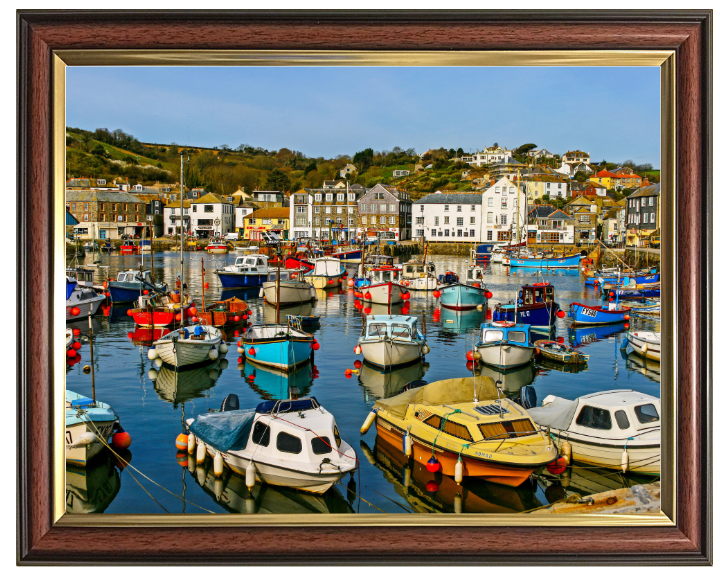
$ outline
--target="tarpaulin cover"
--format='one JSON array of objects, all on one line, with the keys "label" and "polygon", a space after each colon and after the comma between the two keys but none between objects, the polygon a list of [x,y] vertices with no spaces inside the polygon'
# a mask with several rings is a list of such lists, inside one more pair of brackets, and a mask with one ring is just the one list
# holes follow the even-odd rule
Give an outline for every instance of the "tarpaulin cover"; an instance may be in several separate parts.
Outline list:
[{"label": "tarpaulin cover", "polygon": [[197,416],[189,429],[195,436],[219,450],[223,452],[230,450],[243,450],[246,446],[251,430],[255,413],[255,409],[247,410],[242,410],[208,413]]},{"label": "tarpaulin cover", "polygon": [[[394,397],[377,401],[375,406],[388,412],[399,418],[406,416],[408,406],[415,404],[438,405],[472,402],[475,397],[480,401],[490,400],[498,398],[497,388],[493,379],[487,376],[478,376],[443,380],[431,383],[419,388],[411,389]],[[500,398],[505,396],[500,392]]]},{"label": "tarpaulin cover", "polygon": [[570,426],[578,405],[578,400],[573,401],[561,398],[557,398],[545,406],[529,409],[528,412],[536,424],[540,426],[547,426],[554,429],[565,430]]}]

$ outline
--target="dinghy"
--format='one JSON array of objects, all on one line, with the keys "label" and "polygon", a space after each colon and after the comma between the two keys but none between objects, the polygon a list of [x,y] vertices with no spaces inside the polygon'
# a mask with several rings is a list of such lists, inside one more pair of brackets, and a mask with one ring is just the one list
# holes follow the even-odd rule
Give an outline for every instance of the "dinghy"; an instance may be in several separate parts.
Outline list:
[{"label": "dinghy", "polygon": [[182,327],[167,334],[153,343],[148,352],[148,359],[153,360],[159,358],[162,362],[179,368],[216,360],[220,354],[227,353],[227,346],[224,342],[222,331],[212,326],[195,325],[187,327]]},{"label": "dinghy", "polygon": [[199,465],[207,458],[213,459],[213,471],[216,476],[222,476],[225,467],[245,476],[246,487],[251,488],[258,482],[295,489],[322,495],[349,473],[353,473],[358,466],[355,450],[341,437],[333,415],[320,405],[314,397],[293,400],[265,401],[250,410],[239,410],[237,395],[231,394],[224,402],[221,411],[202,414],[186,420],[196,445],[196,460]]},{"label": "dinghy", "polygon": [[660,402],[658,398],[632,390],[614,390],[584,395],[573,401],[551,395],[544,399],[541,407],[532,408],[527,411],[537,425],[547,428],[556,437],[559,444],[567,440],[571,447],[571,460],[618,470],[647,474],[660,475]]},{"label": "dinghy", "polygon": [[241,338],[241,347],[246,359],[252,362],[287,371],[310,360],[313,351],[314,337],[288,321],[288,324],[271,324],[253,325]]},{"label": "dinghy", "polygon": [[[627,337],[627,342],[633,351],[639,355],[659,362],[661,359],[661,336],[660,332],[639,331],[628,332]],[[623,349],[627,346],[623,343]]]},{"label": "dinghy", "polygon": [[559,342],[550,340],[536,340],[534,344],[539,353],[544,357],[550,360],[566,364],[585,364],[589,359],[589,355],[583,354],[578,352],[571,347]]}]

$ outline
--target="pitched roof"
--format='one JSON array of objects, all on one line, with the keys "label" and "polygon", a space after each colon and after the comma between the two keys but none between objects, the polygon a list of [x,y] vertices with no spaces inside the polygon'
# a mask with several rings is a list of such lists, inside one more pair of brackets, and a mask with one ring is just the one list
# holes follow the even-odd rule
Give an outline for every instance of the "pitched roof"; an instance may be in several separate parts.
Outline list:
[{"label": "pitched roof", "polygon": [[557,208],[552,214],[548,216],[548,219],[561,220],[572,220],[573,218],[561,210]]},{"label": "pitched roof", "polygon": [[540,204],[534,206],[528,213],[528,218],[546,218],[555,211],[558,210],[553,206],[545,204]]},{"label": "pitched roof", "polygon": [[482,194],[478,193],[449,193],[432,193],[414,202],[414,204],[473,204],[478,205],[482,204]]},{"label": "pitched roof", "polygon": [[194,204],[213,204],[217,203],[228,204],[232,204],[227,199],[218,195],[214,193],[207,193],[199,198],[193,201]]},{"label": "pitched roof", "polygon": [[89,202],[93,201],[127,203],[146,203],[140,198],[127,192],[121,191],[80,190],[66,190],[66,201],[72,201]]},{"label": "pitched roof", "polygon": [[[165,206],[167,208],[179,208],[180,206],[180,200],[176,200],[176,201],[170,203]],[[187,208],[189,208],[192,203],[193,202],[189,199],[185,199],[183,202],[183,206]]]},{"label": "pitched roof", "polygon": [[658,183],[656,184],[652,184],[638,188],[634,193],[630,194],[627,198],[633,198],[645,196],[660,196],[661,190],[660,184]]},{"label": "pitched roof", "polygon": [[259,218],[278,219],[285,218],[289,218],[290,214],[290,207],[285,207],[283,208],[263,208],[255,211],[250,215],[245,217]]},{"label": "pitched roof", "polygon": [[589,158],[589,154],[585,152],[577,150],[575,151],[569,151],[565,153],[565,156],[571,155],[574,156],[588,156]]},{"label": "pitched roof", "polygon": [[592,202],[583,196],[578,196],[578,197],[574,199],[570,202],[567,204],[572,205],[592,204]]}]

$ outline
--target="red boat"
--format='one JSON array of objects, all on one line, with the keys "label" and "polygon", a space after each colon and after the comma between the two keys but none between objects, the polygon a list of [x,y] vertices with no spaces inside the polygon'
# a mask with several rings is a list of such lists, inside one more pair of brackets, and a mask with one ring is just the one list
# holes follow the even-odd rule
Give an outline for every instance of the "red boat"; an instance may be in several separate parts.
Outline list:
[{"label": "red boat", "polygon": [[128,314],[133,317],[137,325],[144,327],[166,327],[182,320],[186,321],[192,317],[190,310],[193,306],[193,302],[186,296],[187,302],[181,306],[179,294],[173,293],[169,295],[156,296],[151,299],[150,302],[142,307],[129,310]]},{"label": "red boat", "polygon": [[135,244],[132,240],[126,240],[121,247],[120,251],[122,255],[129,255],[138,254],[139,250],[139,246]]}]

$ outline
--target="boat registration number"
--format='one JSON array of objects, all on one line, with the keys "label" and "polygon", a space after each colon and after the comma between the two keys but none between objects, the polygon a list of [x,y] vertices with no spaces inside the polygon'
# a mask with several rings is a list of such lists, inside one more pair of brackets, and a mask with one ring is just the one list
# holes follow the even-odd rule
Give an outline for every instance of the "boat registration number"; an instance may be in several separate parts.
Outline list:
[{"label": "boat registration number", "polygon": [[486,453],[479,451],[474,452],[479,456],[484,458],[491,459],[493,458],[493,455],[491,454]]},{"label": "boat registration number", "polygon": [[590,309],[586,308],[582,308],[582,313],[587,316],[592,318],[596,317],[598,311]]}]

